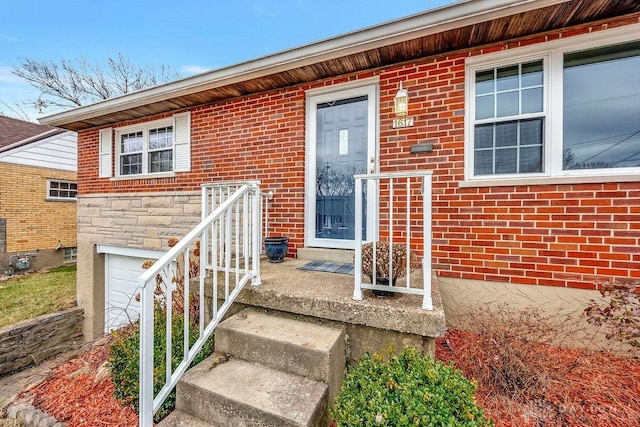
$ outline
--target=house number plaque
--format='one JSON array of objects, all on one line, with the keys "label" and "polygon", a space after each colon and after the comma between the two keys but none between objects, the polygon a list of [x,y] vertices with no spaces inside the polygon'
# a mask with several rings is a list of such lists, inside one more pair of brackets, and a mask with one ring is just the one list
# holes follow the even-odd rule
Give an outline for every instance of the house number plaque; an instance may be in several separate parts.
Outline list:
[{"label": "house number plaque", "polygon": [[414,118],[412,117],[400,117],[402,118],[397,118],[393,119],[392,125],[393,129],[410,127],[414,125]]}]

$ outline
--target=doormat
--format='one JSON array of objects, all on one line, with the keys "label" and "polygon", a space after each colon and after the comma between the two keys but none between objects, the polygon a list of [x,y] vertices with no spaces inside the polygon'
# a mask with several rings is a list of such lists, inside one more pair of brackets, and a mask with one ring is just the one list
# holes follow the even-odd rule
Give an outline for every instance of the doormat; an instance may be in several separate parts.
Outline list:
[{"label": "doormat", "polygon": [[344,264],[340,263],[329,262],[323,261],[312,261],[296,268],[303,270],[325,272],[335,273],[342,274],[354,274],[354,268],[353,264],[347,263]]}]

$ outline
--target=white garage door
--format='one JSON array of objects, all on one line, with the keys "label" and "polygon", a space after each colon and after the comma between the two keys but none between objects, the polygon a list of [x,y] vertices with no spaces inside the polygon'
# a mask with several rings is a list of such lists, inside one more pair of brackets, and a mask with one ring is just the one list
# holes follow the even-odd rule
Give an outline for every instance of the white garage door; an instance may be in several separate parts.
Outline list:
[{"label": "white garage door", "polygon": [[105,276],[105,331],[107,332],[125,325],[138,319],[140,310],[140,305],[135,297],[138,292],[138,279],[143,272],[142,265],[147,258],[141,258],[112,254],[106,254]]}]

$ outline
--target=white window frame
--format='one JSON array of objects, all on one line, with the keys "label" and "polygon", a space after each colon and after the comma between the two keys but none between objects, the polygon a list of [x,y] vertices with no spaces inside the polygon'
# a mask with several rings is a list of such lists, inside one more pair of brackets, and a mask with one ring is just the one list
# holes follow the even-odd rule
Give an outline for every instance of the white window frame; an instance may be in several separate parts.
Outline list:
[{"label": "white window frame", "polygon": [[[173,117],[169,118],[122,127],[115,129],[116,161],[116,178],[127,179],[136,179],[142,177],[171,177],[175,175],[175,158],[176,154],[175,143],[175,133],[176,131]],[[149,150],[149,131],[156,128],[172,127],[173,137],[171,150],[172,150],[172,171],[156,172],[152,173],[148,171],[150,153],[159,150]],[[142,132],[143,143],[142,152],[142,173],[138,174],[121,174],[121,163],[122,155],[133,154],[138,153],[122,153],[121,144],[121,136],[124,134],[136,133],[134,132]]]},{"label": "white window frame", "polygon": [[[465,117],[465,179],[459,186],[533,185],[537,184],[628,181],[640,181],[640,167],[599,169],[563,170],[563,57],[566,53],[640,40],[640,24],[633,24],[628,26],[589,34],[550,41],[488,54],[466,58],[465,91],[466,112]],[[533,61],[543,59],[543,108],[545,112],[543,143],[543,172],[539,173],[491,175],[474,176],[475,85],[476,72],[484,70]],[[527,115],[522,115],[510,120],[526,119]]]},{"label": "white window frame", "polygon": [[[56,179],[47,179],[47,195],[46,200],[51,201],[70,201],[74,202],[77,201],[77,181],[64,180]],[[75,184],[76,188],[75,193],[76,193],[76,197],[72,197],[52,196],[51,194],[51,190],[60,190],[60,188],[56,189],[51,189],[51,183],[53,182],[65,184]],[[62,191],[75,191],[70,189],[62,189]]]}]

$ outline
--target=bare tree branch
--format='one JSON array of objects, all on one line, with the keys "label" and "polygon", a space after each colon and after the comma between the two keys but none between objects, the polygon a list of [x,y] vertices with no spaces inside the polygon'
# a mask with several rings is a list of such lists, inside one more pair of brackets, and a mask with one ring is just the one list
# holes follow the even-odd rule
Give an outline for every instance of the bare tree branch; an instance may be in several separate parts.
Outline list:
[{"label": "bare tree branch", "polygon": [[22,105],[17,102],[18,101],[13,101],[13,103],[9,103],[4,101],[0,101],[0,105],[4,106],[7,111],[0,110],[0,115],[5,115],[3,116],[11,117],[25,121],[32,121]]},{"label": "bare tree branch", "polygon": [[109,57],[105,65],[89,63],[84,57],[71,60],[63,58],[59,62],[51,61],[41,61],[30,58],[22,58],[20,66],[12,70],[13,74],[25,80],[41,92],[37,99],[24,101],[26,105],[34,108],[40,113],[73,108],[133,92],[177,79],[180,74],[163,65],[158,69],[151,67],[137,67],[121,54],[114,58]]}]

